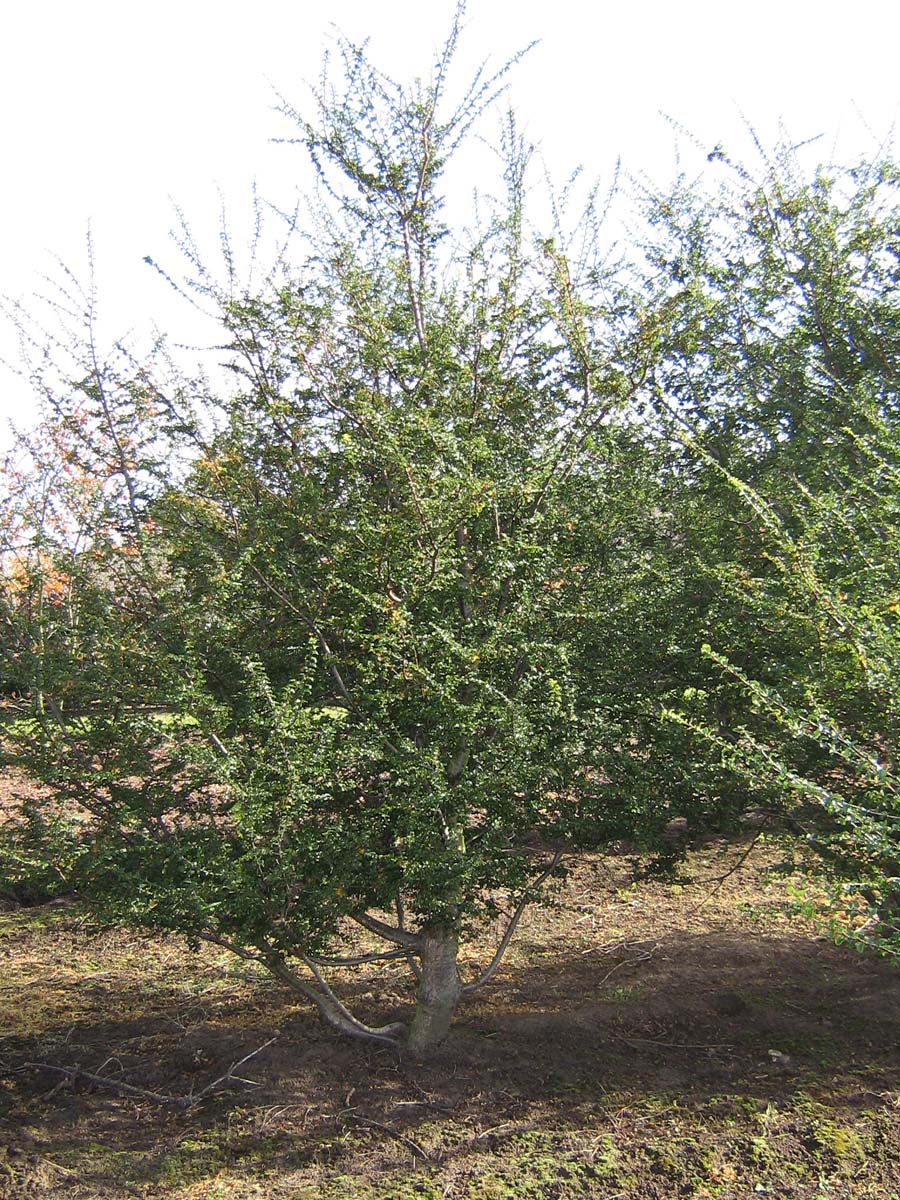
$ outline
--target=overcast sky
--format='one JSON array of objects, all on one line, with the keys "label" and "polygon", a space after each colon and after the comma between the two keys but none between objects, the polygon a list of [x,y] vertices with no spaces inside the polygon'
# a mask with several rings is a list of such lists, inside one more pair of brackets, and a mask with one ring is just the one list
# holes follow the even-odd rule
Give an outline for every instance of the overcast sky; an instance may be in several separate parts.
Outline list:
[{"label": "overcast sky", "polygon": [[[92,228],[101,304],[111,334],[173,322],[167,287],[143,261],[145,254],[178,266],[168,240],[175,201],[198,231],[214,233],[223,195],[238,239],[254,178],[263,195],[288,202],[297,181],[298,150],[270,141],[292,131],[274,109],[277,91],[303,109],[335,25],[356,41],[369,37],[374,60],[399,78],[424,75],[449,26],[453,0],[244,0],[154,0],[153,5],[104,0],[44,0],[5,6],[0,60],[0,157],[4,181],[0,194],[0,293],[27,301],[58,258],[84,276],[86,230]],[[679,0],[471,0],[456,76],[460,82],[486,56],[497,66],[532,39],[541,41],[511,76],[510,97],[531,139],[540,145],[552,169],[561,175],[582,162],[590,174],[609,178],[619,156],[628,170],[665,180],[672,175],[676,136],[662,112],[692,131],[704,146],[742,147],[748,121],[770,145],[782,120],[795,141],[821,135],[822,158],[873,152],[898,117],[900,10],[897,0],[861,0],[838,6],[811,0]],[[26,390],[0,367],[0,418],[26,419],[33,406]],[[0,357],[15,352],[10,335],[0,329]]]}]

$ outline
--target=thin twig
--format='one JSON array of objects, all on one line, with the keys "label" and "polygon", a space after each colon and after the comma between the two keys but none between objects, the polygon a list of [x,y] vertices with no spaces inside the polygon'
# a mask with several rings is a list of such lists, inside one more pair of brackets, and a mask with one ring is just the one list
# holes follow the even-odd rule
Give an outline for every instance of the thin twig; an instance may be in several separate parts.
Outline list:
[{"label": "thin twig", "polygon": [[611,968],[594,986],[599,988],[608,981],[611,976],[621,968],[635,966],[652,958],[658,948],[658,944],[645,953],[632,959],[627,959],[620,962]]},{"label": "thin twig", "polygon": [[251,1081],[245,1080],[234,1075],[234,1071],[252,1059],[275,1042],[278,1036],[277,1034],[260,1046],[246,1055],[231,1066],[224,1075],[213,1081],[198,1093],[189,1094],[190,1105],[198,1103],[216,1089],[224,1084],[234,1081],[244,1083],[250,1086],[259,1086]]},{"label": "thin twig", "polygon": [[706,896],[685,914],[685,918],[691,917],[709,902],[721,889],[725,882],[743,866],[756,846],[765,829],[760,829],[755,835],[749,845],[739,858],[737,862],[722,875],[716,879],[715,885]]},{"label": "thin twig", "polygon": [[81,1079],[112,1090],[120,1094],[136,1098],[149,1100],[162,1104],[174,1104],[187,1107],[188,1097],[176,1097],[143,1089],[85,1071],[80,1068],[70,1068],[39,1062],[27,1062],[23,1065],[28,1068],[45,1071],[64,1076],[74,1081]]},{"label": "thin twig", "polygon": [[[600,954],[606,956],[629,949],[638,949],[648,945],[649,939],[634,941],[628,938],[624,938],[617,941],[600,945],[589,947],[581,952],[582,956],[586,956],[592,954]],[[654,943],[653,949],[658,948],[659,943]]]},{"label": "thin twig", "polygon": [[707,1044],[685,1043],[680,1043],[636,1037],[627,1037],[619,1035],[619,1040],[628,1045],[649,1045],[675,1049],[722,1049],[729,1050],[734,1048],[732,1044],[716,1043]]},{"label": "thin twig", "polygon": [[414,1153],[426,1161],[433,1161],[433,1157],[416,1142],[406,1135],[381,1122],[359,1116],[349,1111],[338,1115],[341,1120],[350,1120],[363,1126],[381,1131],[401,1142]]}]

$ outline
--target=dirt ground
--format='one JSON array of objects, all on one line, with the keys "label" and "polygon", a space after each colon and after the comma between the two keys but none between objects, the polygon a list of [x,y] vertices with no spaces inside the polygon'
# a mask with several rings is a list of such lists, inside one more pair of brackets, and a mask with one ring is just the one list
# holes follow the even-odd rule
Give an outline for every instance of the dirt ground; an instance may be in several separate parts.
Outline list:
[{"label": "dirt ground", "polygon": [[[691,853],[679,885],[635,881],[627,856],[587,856],[579,861],[553,907],[528,914],[500,972],[462,1008],[451,1036],[436,1058],[421,1065],[389,1051],[338,1040],[278,985],[220,951],[190,953],[181,942],[119,931],[96,933],[76,903],[63,902],[0,912],[0,1196],[5,1200],[133,1197],[187,1200],[564,1200],[668,1200],[675,1197],[900,1200],[900,973],[889,964],[835,945],[791,913],[791,881],[770,872],[779,849],[761,837],[739,871],[720,879],[748,851],[749,841],[706,845]],[[405,975],[391,964],[333,973],[341,994],[369,1020],[408,1017],[412,996]],[[46,1070],[61,1065],[171,1096],[197,1091],[274,1036],[238,1073],[251,1083],[235,1083],[187,1112]],[[489,960],[493,930],[464,952],[467,977]]]}]

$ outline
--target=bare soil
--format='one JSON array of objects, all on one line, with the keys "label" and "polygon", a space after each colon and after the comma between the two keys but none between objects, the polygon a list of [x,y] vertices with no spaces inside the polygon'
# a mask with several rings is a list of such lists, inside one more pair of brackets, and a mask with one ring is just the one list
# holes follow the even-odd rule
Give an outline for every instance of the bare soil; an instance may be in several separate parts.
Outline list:
[{"label": "bare soil", "polygon": [[[628,856],[587,856],[577,863],[553,907],[531,911],[497,976],[462,1007],[451,1036],[436,1058],[422,1065],[390,1051],[338,1040],[276,983],[219,951],[192,953],[179,941],[120,931],[96,932],[77,904],[66,902],[0,912],[0,1196],[3,1200],[135,1197],[186,1200],[520,1200],[670,1200],[674,1197],[900,1200],[900,973],[891,964],[836,945],[792,913],[791,880],[772,872],[779,848],[760,838],[738,872],[720,879],[748,850],[749,842],[715,843],[692,850],[679,885],[635,881]],[[408,1018],[412,999],[406,976],[392,966],[333,972],[336,987],[369,1020]],[[29,1065],[66,1066],[171,1096],[199,1090],[273,1036],[276,1040],[236,1073],[245,1077],[187,1112]],[[464,953],[467,977],[489,960],[495,929]]]}]

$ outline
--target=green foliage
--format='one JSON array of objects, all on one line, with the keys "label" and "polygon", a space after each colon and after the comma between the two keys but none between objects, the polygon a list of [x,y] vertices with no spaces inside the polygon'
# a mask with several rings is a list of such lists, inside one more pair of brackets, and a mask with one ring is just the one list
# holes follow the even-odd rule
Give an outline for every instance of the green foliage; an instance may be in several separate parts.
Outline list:
[{"label": "green foliage", "polygon": [[[900,594],[897,436],[898,172],[890,161],[880,160],[848,170],[819,168],[808,181],[788,151],[769,161],[762,182],[742,173],[714,199],[687,192],[669,203],[655,202],[656,225],[667,230],[653,253],[658,312],[677,299],[679,309],[653,371],[656,410],[683,445],[696,492],[713,507],[715,540],[707,539],[697,558],[715,587],[701,652],[710,673],[703,686],[687,689],[671,713],[680,727],[692,729],[804,837],[830,873],[838,912],[855,919],[843,934],[896,952],[899,942],[889,917],[897,887],[900,808],[896,777],[898,632],[896,614]],[[887,920],[860,928],[862,911]]]},{"label": "green foliage", "polygon": [[[349,919],[421,961],[422,997],[445,996],[444,1026],[458,994],[455,940],[475,922],[499,912],[498,893],[525,904],[548,865],[532,846],[575,847],[626,837],[651,841],[664,822],[649,787],[630,788],[633,733],[616,713],[623,686],[612,654],[598,671],[602,645],[613,647],[647,564],[632,560],[632,534],[646,523],[646,496],[630,483],[649,456],[625,415],[634,387],[615,355],[609,313],[619,287],[590,236],[580,259],[557,248],[593,229],[590,207],[574,234],[559,225],[548,238],[529,226],[525,207],[530,150],[508,120],[501,139],[500,197],[482,197],[478,224],[453,238],[442,220],[442,178],[461,139],[497,92],[503,75],[476,79],[455,109],[444,95],[456,29],[426,83],[407,89],[381,77],[358,48],[344,44],[339,92],[324,83],[314,124],[289,111],[320,174],[323,199],[293,254],[254,289],[238,287],[228,253],[224,285],[199,266],[192,285],[222,313],[236,386],[197,421],[181,389],[166,395],[149,379],[152,401],[103,367],[52,400],[49,429],[63,447],[78,446],[78,486],[54,523],[34,503],[17,551],[29,568],[25,587],[9,577],[9,631],[30,696],[31,727],[18,724],[18,755],[49,789],[45,825],[70,831],[64,856],[45,838],[45,852],[102,916],[214,940],[261,962],[312,999],[345,1032],[379,1037],[340,1007],[313,961],[342,951]],[[46,612],[55,571],[67,601]],[[175,436],[170,468],[156,456]],[[428,972],[450,966],[432,988]],[[85,488],[96,505],[78,509]]]},{"label": "green foliage", "polygon": [[262,964],[310,999],[341,1031],[396,1044],[398,1026],[373,1031],[346,1012],[320,968],[347,954],[411,959],[430,1041],[439,1040],[459,997],[456,941],[512,897],[515,921],[547,875],[535,845],[569,850],[627,840],[669,869],[681,851],[665,834],[671,817],[687,817],[691,831],[732,826],[751,800],[803,830],[834,871],[882,908],[896,892],[897,467],[897,172],[886,162],[805,177],[788,153],[767,162],[761,181],[723,161],[718,192],[682,180],[668,195],[642,197],[647,233],[631,264],[604,260],[593,201],[573,224],[558,204],[549,230],[529,221],[530,150],[509,118],[500,137],[498,195],[481,195],[473,226],[452,231],[443,207],[456,148],[502,88],[503,74],[477,77],[454,108],[447,91],[461,12],[427,82],[404,88],[381,75],[357,46],[342,44],[340,80],[322,82],[313,122],[284,105],[321,180],[307,223],[262,282],[240,284],[226,234],[224,283],[202,264],[186,233],[191,288],[220,313],[235,384],[222,396],[118,349],[103,361],[94,342],[91,294],[74,296],[85,315],[74,370],[38,373],[48,420],[6,475],[1,613],[16,753],[50,795],[12,834],[12,844],[71,883],[103,917],[212,940]]}]

